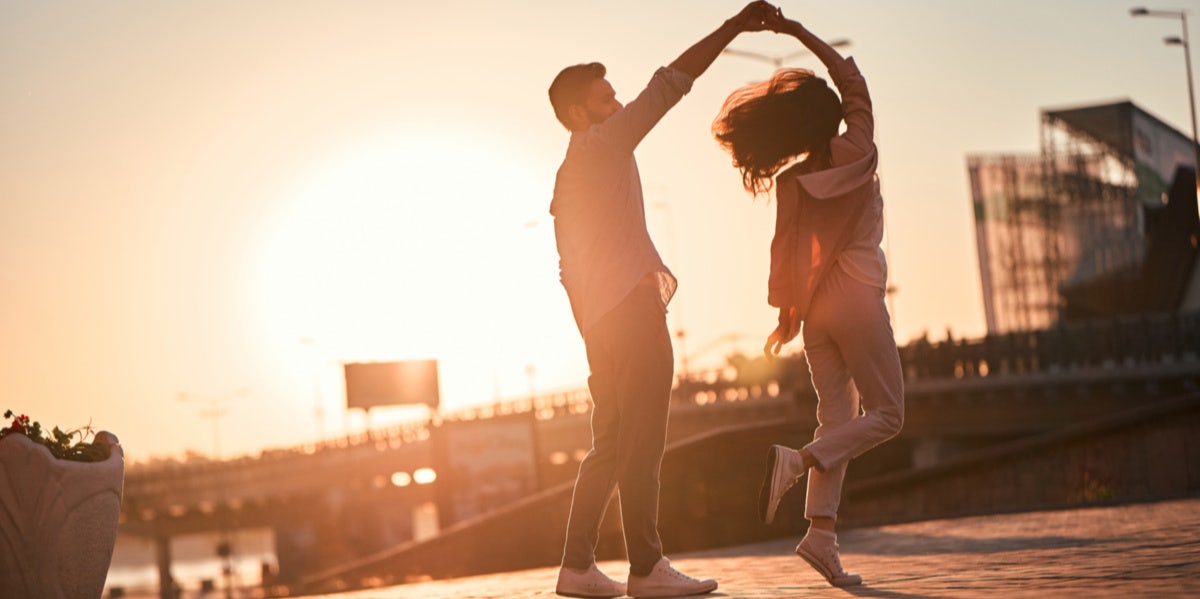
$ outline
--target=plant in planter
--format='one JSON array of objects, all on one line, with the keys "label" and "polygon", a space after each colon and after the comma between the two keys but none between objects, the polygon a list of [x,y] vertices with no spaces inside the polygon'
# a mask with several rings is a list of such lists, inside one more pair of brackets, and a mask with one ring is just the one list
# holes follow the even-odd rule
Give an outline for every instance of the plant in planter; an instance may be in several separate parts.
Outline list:
[{"label": "plant in planter", "polygon": [[95,598],[101,595],[115,544],[123,481],[124,455],[117,438],[109,432],[99,432],[89,441],[90,429],[65,432],[56,427],[47,434],[37,422],[8,410],[3,417],[12,422],[0,430],[0,597]]}]

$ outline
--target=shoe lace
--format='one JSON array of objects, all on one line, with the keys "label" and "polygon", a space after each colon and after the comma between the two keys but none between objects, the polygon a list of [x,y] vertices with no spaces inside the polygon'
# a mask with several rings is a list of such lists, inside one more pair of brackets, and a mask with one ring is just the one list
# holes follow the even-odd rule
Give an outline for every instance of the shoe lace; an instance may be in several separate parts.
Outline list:
[{"label": "shoe lace", "polygon": [[684,580],[693,582],[697,582],[697,579],[694,578],[680,572],[673,567],[669,565],[667,569],[669,575]]},{"label": "shoe lace", "polygon": [[607,585],[617,585],[622,584],[612,578],[602,571],[597,568],[595,569],[584,573],[585,582],[591,587],[596,588],[603,587]]},{"label": "shoe lace", "polygon": [[847,575],[840,561],[839,546],[836,542],[830,543],[820,542],[806,538],[802,543],[815,550],[827,567],[835,574],[840,576]]},{"label": "shoe lace", "polygon": [[839,548],[836,543],[829,546],[826,551],[827,556],[827,560],[832,567],[831,569],[839,575],[845,575],[846,573],[840,562]]}]

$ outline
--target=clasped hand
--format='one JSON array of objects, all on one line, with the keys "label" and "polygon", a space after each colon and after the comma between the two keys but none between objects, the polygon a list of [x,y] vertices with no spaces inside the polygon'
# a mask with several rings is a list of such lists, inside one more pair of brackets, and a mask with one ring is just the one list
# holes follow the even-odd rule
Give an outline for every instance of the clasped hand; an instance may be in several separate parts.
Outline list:
[{"label": "clasped hand", "polygon": [[780,32],[786,20],[783,16],[781,9],[763,0],[758,0],[745,6],[732,20],[739,30],[744,32],[765,31]]}]

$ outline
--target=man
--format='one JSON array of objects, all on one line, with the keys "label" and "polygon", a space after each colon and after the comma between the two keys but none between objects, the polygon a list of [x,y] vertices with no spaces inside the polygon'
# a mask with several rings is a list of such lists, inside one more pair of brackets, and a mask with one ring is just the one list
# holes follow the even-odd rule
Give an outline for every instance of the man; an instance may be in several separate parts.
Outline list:
[{"label": "man", "polygon": [[[641,185],[633,151],[644,137],[740,32],[763,30],[771,5],[761,1],[752,3],[655,74],[643,92],[626,107],[619,103],[600,63],[573,65],[558,74],[548,92],[557,118],[572,133],[565,158],[558,172],[550,211],[554,218],[562,281],[584,342],[591,372],[589,386],[593,400],[592,447],[579,467],[556,592],[570,597],[667,597],[712,592],[717,586],[715,579],[697,580],[675,571],[663,554],[657,527],[660,465],[664,450],[674,358],[665,315],[677,282],[656,251],[646,227]],[[618,489],[630,571],[627,585],[610,579],[596,568],[594,551],[602,518],[614,488]]]}]

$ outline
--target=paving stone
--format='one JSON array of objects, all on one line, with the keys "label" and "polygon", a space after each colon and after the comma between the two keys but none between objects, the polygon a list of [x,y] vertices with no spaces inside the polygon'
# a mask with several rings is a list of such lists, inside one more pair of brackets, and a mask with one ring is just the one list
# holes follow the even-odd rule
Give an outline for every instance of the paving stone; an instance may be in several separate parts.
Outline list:
[{"label": "paving stone", "polygon": [[[703,596],[753,599],[877,597],[889,599],[1071,597],[1200,597],[1200,498],[1131,505],[998,515],[921,522],[843,531],[839,536],[844,567],[863,576],[863,587],[834,589],[793,553],[795,538],[697,553],[671,556],[673,565],[693,576],[715,578],[721,583],[717,592]],[[531,570],[412,584],[321,596],[325,599],[393,599],[554,597],[555,567]],[[625,578],[629,565],[619,562],[601,562],[601,568],[616,579]]]}]

